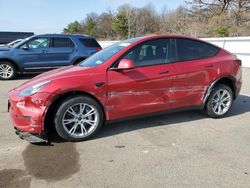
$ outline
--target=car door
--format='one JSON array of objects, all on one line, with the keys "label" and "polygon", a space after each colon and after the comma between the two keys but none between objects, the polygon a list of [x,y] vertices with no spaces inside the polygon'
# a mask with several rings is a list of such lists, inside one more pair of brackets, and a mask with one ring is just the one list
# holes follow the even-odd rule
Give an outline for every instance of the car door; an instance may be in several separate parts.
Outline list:
[{"label": "car door", "polygon": [[175,73],[176,73],[175,78],[173,81],[173,86],[170,91],[171,95],[171,99],[172,107],[175,108],[194,106],[202,105],[203,99],[208,86],[213,78],[216,74],[216,61],[213,57],[218,51],[219,49],[213,46],[206,43],[200,41],[182,38],[175,38],[176,50],[176,63],[174,63]]},{"label": "car door", "polygon": [[50,45],[50,39],[47,37],[34,37],[17,49],[17,53],[16,55],[18,56],[24,70],[27,71],[35,71],[38,69],[43,69],[49,65],[49,64],[45,55],[44,57],[45,50],[46,51],[49,49]]},{"label": "car door", "polygon": [[166,110],[170,108],[169,99],[169,90],[172,86],[173,75],[174,75],[173,65],[168,63],[168,57],[171,52],[170,49],[170,39],[158,39],[148,41],[135,47],[120,58],[120,59],[129,59],[133,61],[136,67],[130,70],[123,70],[119,71],[113,70],[107,70],[107,77],[108,82],[107,91],[107,102],[106,106],[110,116],[110,119],[124,118],[125,117]]},{"label": "car door", "polygon": [[51,66],[56,68],[57,67],[71,65],[72,63],[73,55],[75,46],[71,39],[68,37],[61,37],[57,36],[59,37],[52,37],[51,40],[51,48],[44,52],[46,53],[44,54],[48,62],[50,62],[50,64]]}]

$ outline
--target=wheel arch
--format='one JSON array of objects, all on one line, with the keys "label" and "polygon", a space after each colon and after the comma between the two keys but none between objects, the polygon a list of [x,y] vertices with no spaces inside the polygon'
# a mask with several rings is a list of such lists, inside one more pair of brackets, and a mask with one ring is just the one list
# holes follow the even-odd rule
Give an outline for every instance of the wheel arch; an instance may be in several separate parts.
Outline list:
[{"label": "wheel arch", "polygon": [[209,87],[208,87],[203,99],[203,104],[205,104],[210,95],[212,90],[216,85],[220,84],[224,84],[228,86],[232,90],[233,94],[233,97],[235,100],[236,96],[236,81],[234,77],[232,76],[223,76],[225,77],[221,77],[216,80],[209,85]]},{"label": "wheel arch", "polygon": [[13,59],[5,58],[0,58],[0,62],[3,61],[5,61],[13,64],[18,72],[22,71],[21,70],[19,66],[17,64]]},{"label": "wheel arch", "polygon": [[48,107],[45,113],[43,123],[44,121],[44,128],[43,126],[44,131],[50,130],[50,129],[54,127],[54,119],[53,119],[57,110],[59,106],[63,100],[70,96],[84,95],[89,97],[93,99],[99,104],[102,109],[104,116],[104,120],[107,119],[107,115],[104,107],[102,103],[96,97],[91,94],[87,92],[76,90],[72,91],[68,91],[64,93],[56,95],[53,99],[49,106]]}]

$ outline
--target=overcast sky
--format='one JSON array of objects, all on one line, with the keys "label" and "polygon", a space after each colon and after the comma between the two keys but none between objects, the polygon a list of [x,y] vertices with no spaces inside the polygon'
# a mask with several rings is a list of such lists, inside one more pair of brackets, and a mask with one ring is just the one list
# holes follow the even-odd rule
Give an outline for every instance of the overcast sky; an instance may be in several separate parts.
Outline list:
[{"label": "overcast sky", "polygon": [[29,31],[37,33],[35,34],[48,33],[61,33],[64,27],[69,23],[76,20],[81,21],[85,17],[87,13],[93,12],[100,13],[106,10],[110,9],[115,10],[121,5],[127,3],[137,7],[141,7],[146,5],[149,3],[153,4],[158,11],[159,11],[165,6],[170,9],[176,8],[179,5],[184,3],[184,0],[117,0],[53,0],[0,0],[0,31]]}]

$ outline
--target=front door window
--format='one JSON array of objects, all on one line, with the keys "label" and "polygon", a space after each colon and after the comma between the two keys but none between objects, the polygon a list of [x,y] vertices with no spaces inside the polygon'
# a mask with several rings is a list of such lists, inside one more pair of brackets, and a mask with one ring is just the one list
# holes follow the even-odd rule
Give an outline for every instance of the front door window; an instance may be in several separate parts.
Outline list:
[{"label": "front door window", "polygon": [[48,48],[49,46],[49,38],[36,38],[32,40],[27,42],[24,46],[25,47],[32,49],[44,48]]}]

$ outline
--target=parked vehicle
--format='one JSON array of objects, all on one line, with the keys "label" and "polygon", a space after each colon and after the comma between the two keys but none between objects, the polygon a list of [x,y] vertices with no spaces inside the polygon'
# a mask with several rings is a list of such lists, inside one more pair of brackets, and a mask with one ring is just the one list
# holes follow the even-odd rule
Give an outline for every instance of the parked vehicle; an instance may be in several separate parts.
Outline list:
[{"label": "parked vehicle", "polygon": [[41,72],[56,68],[80,63],[82,61],[88,57],[101,49],[95,38],[87,36],[81,35],[74,35],[52,34],[48,34],[44,35],[38,35],[28,38],[12,47],[13,48],[0,48],[0,79],[7,80],[13,79],[18,73],[35,72]]},{"label": "parked vehicle", "polygon": [[32,142],[42,141],[42,135],[49,131],[51,121],[54,125],[56,130],[62,138],[72,141],[81,141],[89,138],[99,131],[105,121],[110,121],[135,116],[139,116],[162,111],[173,111],[187,109],[204,109],[211,118],[222,118],[230,109],[234,100],[240,92],[242,81],[241,61],[234,55],[220,48],[197,39],[175,35],[161,35],[155,36],[136,38],[120,42],[106,48],[92,56],[76,66],[65,67],[45,73],[34,78],[9,92],[9,110],[13,124],[19,135]]},{"label": "parked vehicle", "polygon": [[6,47],[10,48],[22,41],[24,39],[18,39],[16,40],[15,40],[9,43],[0,45],[0,47]]},{"label": "parked vehicle", "polygon": [[2,45],[9,43],[18,39],[25,39],[25,38],[33,36],[35,34],[32,32],[12,32],[4,31],[0,31],[0,44],[4,44]]}]

